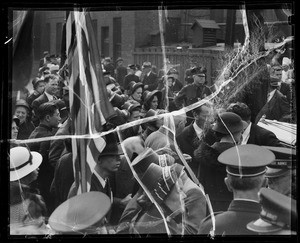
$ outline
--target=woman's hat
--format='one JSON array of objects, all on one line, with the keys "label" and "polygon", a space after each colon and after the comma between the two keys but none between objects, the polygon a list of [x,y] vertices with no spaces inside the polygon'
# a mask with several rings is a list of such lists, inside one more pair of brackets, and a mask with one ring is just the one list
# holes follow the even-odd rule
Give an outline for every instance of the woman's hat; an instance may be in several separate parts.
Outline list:
[{"label": "woman's hat", "polygon": [[142,89],[144,88],[144,84],[140,82],[131,81],[129,84],[129,94],[132,95],[135,91],[137,89],[140,87],[142,87]]},{"label": "woman's hat", "polygon": [[15,107],[22,106],[28,109],[28,111],[30,111],[30,107],[26,101],[22,99],[20,99],[16,101]]},{"label": "woman's hat", "polygon": [[139,107],[141,107],[141,104],[139,102],[132,100],[128,101],[126,101],[122,107],[120,108],[128,110],[130,113],[136,108]]},{"label": "woman's hat", "polygon": [[42,162],[43,159],[41,154],[37,152],[30,152],[28,148],[20,146],[9,149],[11,150],[10,151],[10,181],[15,181],[20,179],[24,177],[32,172],[38,168]]},{"label": "woman's hat", "polygon": [[143,97],[144,103],[149,104],[147,103],[151,101],[149,100],[152,100],[154,96],[157,96],[158,97],[158,101],[159,103],[162,97],[162,92],[160,90],[156,90],[150,91],[146,90],[145,92],[144,90]]},{"label": "woman's hat", "polygon": [[[94,191],[82,193],[67,200],[57,207],[54,211],[49,218],[49,224],[52,229],[57,232],[66,233],[75,233],[86,232],[89,230],[96,233],[96,228],[95,224],[104,218],[108,212],[111,206],[110,198],[102,192]],[[95,229],[91,228],[93,225]],[[103,225],[99,225],[100,227]]]},{"label": "woman's hat", "polygon": [[218,114],[217,120],[215,124],[212,129],[213,130],[222,134],[229,134],[239,132],[246,128],[249,125],[244,121],[242,120],[240,116],[232,112],[224,112],[220,114]]}]

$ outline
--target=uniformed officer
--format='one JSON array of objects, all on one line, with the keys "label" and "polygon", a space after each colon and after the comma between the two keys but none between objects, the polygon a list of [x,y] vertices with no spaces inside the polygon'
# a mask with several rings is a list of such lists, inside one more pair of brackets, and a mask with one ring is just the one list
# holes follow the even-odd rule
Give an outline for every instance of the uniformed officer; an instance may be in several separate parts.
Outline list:
[{"label": "uniformed officer", "polygon": [[292,198],[296,199],[296,170],[295,165],[296,153],[295,149],[288,148],[282,147],[278,147],[264,146],[268,149],[274,153],[276,158],[274,162],[267,167],[266,177],[268,178],[268,187],[276,191]]},{"label": "uniformed officer", "polygon": [[177,107],[177,108],[181,109],[183,106],[187,106],[192,104],[208,96],[212,93],[208,86],[205,85],[206,79],[206,75],[198,69],[195,69],[198,71],[193,74],[193,83],[185,85],[179,92],[175,97],[175,103]]},{"label": "uniformed officer", "polygon": [[213,218],[210,216],[203,220],[199,230],[199,234],[228,235],[250,235],[255,233],[249,230],[246,227],[250,221],[258,219],[261,210],[261,206],[259,203],[258,193],[261,188],[267,186],[267,181],[265,177],[266,166],[275,160],[275,155],[269,150],[257,145],[247,144],[245,145],[241,145],[230,148],[219,155],[218,160],[221,163],[226,165],[227,176],[224,181],[228,188],[228,190],[233,192],[233,199],[227,211],[215,214]]},{"label": "uniformed officer", "polygon": [[260,215],[260,218],[247,224],[248,229],[261,235],[296,235],[297,207],[296,200],[290,198],[286,196],[271,189],[266,188],[262,188],[259,193],[259,197],[262,208]]},{"label": "uniformed officer", "polygon": [[107,230],[105,226],[105,216],[109,211],[111,206],[111,202],[108,196],[101,192],[91,191],[93,192],[89,192],[83,193],[69,199],[56,208],[49,218],[49,224],[51,228],[54,232],[54,234],[108,234]]},{"label": "uniformed officer", "polygon": [[[208,96],[212,93],[208,86],[205,85],[206,81],[206,75],[198,68],[199,69],[195,69],[193,76],[193,83],[185,85],[176,95],[174,98],[174,103],[177,108],[177,109],[181,109],[183,107],[188,106]],[[187,117],[193,117],[193,115],[191,111],[187,113]],[[188,125],[194,120],[190,118],[186,120]]]}]

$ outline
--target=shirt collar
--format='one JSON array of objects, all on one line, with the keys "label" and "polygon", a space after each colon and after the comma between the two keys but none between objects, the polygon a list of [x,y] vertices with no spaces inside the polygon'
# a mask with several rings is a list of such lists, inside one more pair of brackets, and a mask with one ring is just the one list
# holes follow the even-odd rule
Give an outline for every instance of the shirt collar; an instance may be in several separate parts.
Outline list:
[{"label": "shirt collar", "polygon": [[242,198],[236,198],[238,199],[234,199],[234,201],[248,201],[258,203],[260,202],[255,200]]},{"label": "shirt collar", "polygon": [[54,99],[53,95],[51,95],[45,91],[46,92],[44,92],[50,102],[51,101]]},{"label": "shirt collar", "polygon": [[249,140],[251,125],[252,127],[252,123],[251,121],[243,133],[242,136],[243,140],[242,138],[242,144],[247,144],[248,138]]},{"label": "shirt collar", "polygon": [[151,69],[147,74],[147,76],[149,76],[151,72]]},{"label": "shirt collar", "polygon": [[193,124],[193,128],[194,128],[197,135],[200,140],[200,138],[201,136],[203,131],[196,123],[195,121]]},{"label": "shirt collar", "polygon": [[272,90],[274,91],[269,92],[268,97],[268,102],[271,100],[275,93],[275,92],[277,89]]},{"label": "shirt collar", "polygon": [[95,174],[96,178],[97,177],[103,188],[105,187],[106,183],[106,179],[103,179],[96,171]]}]

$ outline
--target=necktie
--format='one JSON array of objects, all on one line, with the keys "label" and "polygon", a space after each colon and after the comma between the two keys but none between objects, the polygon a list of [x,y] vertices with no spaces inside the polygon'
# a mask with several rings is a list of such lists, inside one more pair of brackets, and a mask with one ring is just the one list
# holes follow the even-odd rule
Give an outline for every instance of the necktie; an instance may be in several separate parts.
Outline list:
[{"label": "necktie", "polygon": [[106,178],[106,183],[104,189],[106,195],[110,198],[111,198],[111,192],[110,183],[108,178]]}]

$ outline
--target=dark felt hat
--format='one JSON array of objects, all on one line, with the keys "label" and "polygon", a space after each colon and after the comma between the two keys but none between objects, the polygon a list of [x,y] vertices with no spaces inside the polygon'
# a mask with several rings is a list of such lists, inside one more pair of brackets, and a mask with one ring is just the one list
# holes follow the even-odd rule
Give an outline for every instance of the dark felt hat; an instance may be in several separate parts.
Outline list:
[{"label": "dark felt hat", "polygon": [[116,137],[115,133],[110,133],[105,136],[106,145],[105,147],[100,154],[99,157],[100,159],[103,156],[112,155],[110,156],[118,155],[122,155],[123,153],[121,146],[118,143],[117,137]]},{"label": "dark felt hat", "polygon": [[269,150],[261,146],[256,145],[252,144],[248,144],[244,145],[239,145],[228,149],[221,153],[218,157],[219,162],[226,165],[226,169],[227,173],[233,176],[242,177],[252,177],[260,175],[266,172],[266,166],[272,163],[275,159],[275,155]]},{"label": "dark felt hat", "polygon": [[64,233],[81,233],[89,231],[87,230],[92,230],[91,227],[103,219],[108,212],[111,206],[111,202],[109,197],[105,194],[101,192],[96,191],[92,191],[77,195],[67,200],[57,207],[54,211],[49,218],[49,224],[52,229],[57,232]]},{"label": "dark felt hat", "polygon": [[140,177],[141,181],[150,192],[153,197],[159,204],[163,203],[165,198],[168,196],[179,177],[181,173],[184,168],[183,166],[179,164],[175,164],[171,166],[168,166],[162,167],[154,163],[151,163],[148,167],[146,171]]},{"label": "dark felt hat", "polygon": [[128,68],[135,70],[136,69],[136,65],[134,64],[130,64],[129,63]]},{"label": "dark felt hat", "polygon": [[125,102],[123,106],[122,105],[122,109],[126,109],[127,110],[131,113],[135,108],[140,107],[141,107],[141,104],[139,102],[132,100]]},{"label": "dark felt hat", "polygon": [[132,165],[137,174],[141,174],[145,173],[145,172],[151,163],[154,163],[162,167],[169,166],[173,164],[174,164],[174,159],[171,158],[174,158],[165,154],[159,155],[151,148],[147,148],[141,153],[133,160]]},{"label": "dark felt hat", "polygon": [[154,96],[157,96],[158,97],[158,101],[159,103],[162,97],[162,92],[160,90],[156,90],[150,91],[146,90],[145,92],[144,90],[143,97],[144,103],[147,103],[151,101],[149,100],[152,100]]},{"label": "dark felt hat", "polygon": [[235,133],[241,131],[246,128],[248,124],[244,121],[242,120],[240,116],[232,112],[224,112],[220,114],[219,113],[215,124],[211,129],[222,134],[226,134]]},{"label": "dark felt hat", "polygon": [[137,89],[141,87],[142,87],[142,89],[144,88],[144,84],[140,82],[131,81],[129,84],[129,94],[132,95],[135,91]]},{"label": "dark felt hat", "polygon": [[259,193],[260,204],[262,205],[262,210],[260,214],[260,218],[247,224],[247,228],[252,231],[260,233],[270,233],[279,231],[283,229],[291,229],[296,221],[297,217],[297,205],[295,200],[276,191],[268,188],[262,188]]},{"label": "dark felt hat", "polygon": [[22,106],[26,108],[26,110],[27,108],[29,112],[31,110],[30,107],[26,101],[22,99],[20,99],[16,101],[15,107]]},{"label": "dark felt hat", "polygon": [[111,75],[111,72],[109,71],[103,70],[103,76],[106,75]]}]

